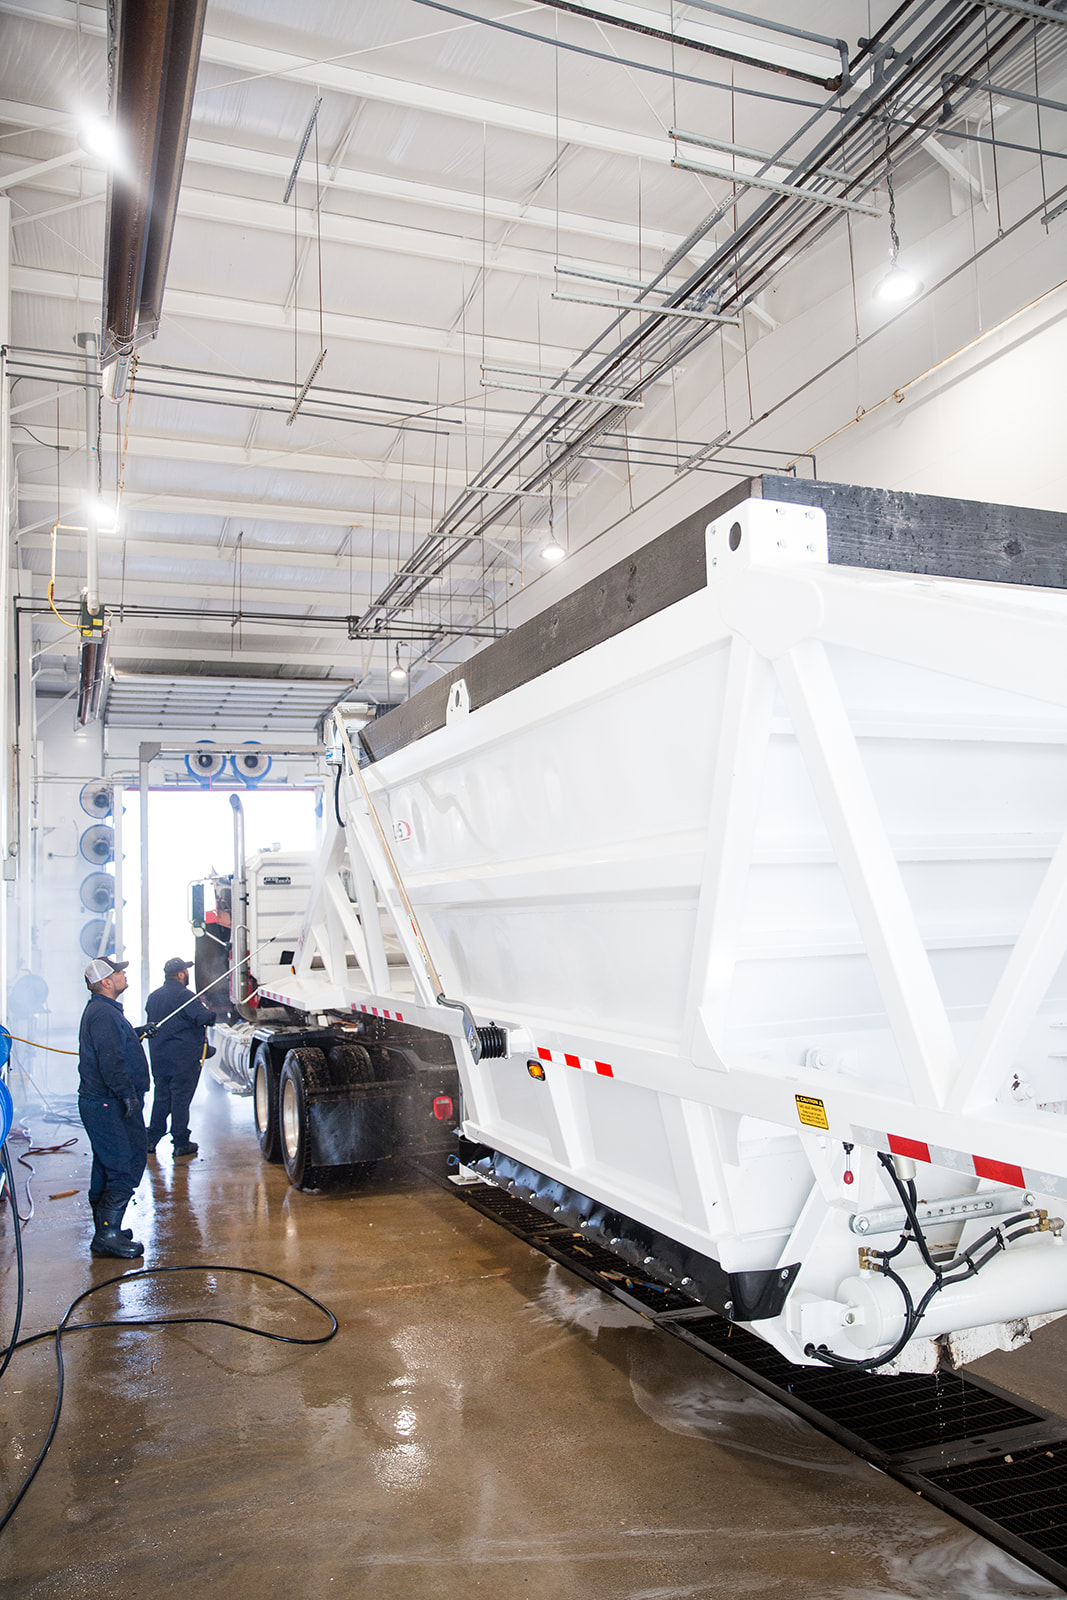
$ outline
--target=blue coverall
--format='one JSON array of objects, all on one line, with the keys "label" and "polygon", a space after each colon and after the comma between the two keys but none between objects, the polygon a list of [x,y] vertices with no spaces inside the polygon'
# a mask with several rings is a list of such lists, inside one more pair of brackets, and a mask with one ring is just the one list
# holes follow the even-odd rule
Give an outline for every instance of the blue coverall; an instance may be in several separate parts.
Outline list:
[{"label": "blue coverall", "polygon": [[146,1163],[146,1136],[142,1113],[143,1099],[150,1085],[148,1063],[141,1043],[118,1001],[102,994],[92,994],[82,1015],[79,1036],[79,1113],[93,1152],[89,1197],[91,1206],[122,1207],[128,1203],[144,1172]]},{"label": "blue coverall", "polygon": [[189,988],[174,978],[168,978],[161,987],[150,994],[146,1002],[146,1014],[149,1025],[158,1029],[150,1040],[151,1065],[155,1091],[147,1137],[149,1145],[155,1146],[164,1135],[169,1115],[173,1142],[176,1149],[189,1143],[189,1107],[199,1079],[204,1048],[206,1027],[214,1023],[216,1014],[190,995]]}]

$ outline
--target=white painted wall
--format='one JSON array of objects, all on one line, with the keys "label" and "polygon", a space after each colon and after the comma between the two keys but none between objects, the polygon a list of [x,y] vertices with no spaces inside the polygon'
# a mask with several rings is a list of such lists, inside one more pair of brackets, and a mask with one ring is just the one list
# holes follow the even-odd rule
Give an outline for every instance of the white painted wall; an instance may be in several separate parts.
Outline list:
[{"label": "white painted wall", "polygon": [[968,353],[852,428],[820,452],[820,476],[833,480],[1057,510],[1067,510],[1067,291],[1062,289]]}]

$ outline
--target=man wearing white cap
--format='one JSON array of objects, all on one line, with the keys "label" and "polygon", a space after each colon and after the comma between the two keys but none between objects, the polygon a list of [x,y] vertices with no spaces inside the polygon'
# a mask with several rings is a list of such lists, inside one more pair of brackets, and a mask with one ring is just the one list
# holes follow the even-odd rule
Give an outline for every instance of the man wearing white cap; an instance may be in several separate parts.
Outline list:
[{"label": "man wearing white cap", "polygon": [[127,987],[126,963],[101,956],[89,962],[84,974],[91,996],[82,1016],[79,1037],[79,1113],[94,1152],[89,1197],[96,1227],[90,1250],[93,1255],[131,1259],[144,1254],[144,1246],[121,1227],[123,1214],[145,1170],[146,1138],[142,1107],[150,1081],[148,1065],[140,1039],[124,1015],[118,998]]}]

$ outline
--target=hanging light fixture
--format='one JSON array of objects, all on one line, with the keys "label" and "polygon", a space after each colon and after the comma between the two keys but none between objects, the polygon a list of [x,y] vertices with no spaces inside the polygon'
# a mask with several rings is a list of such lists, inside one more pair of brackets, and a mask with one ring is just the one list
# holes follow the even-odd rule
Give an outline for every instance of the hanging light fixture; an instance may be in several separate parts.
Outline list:
[{"label": "hanging light fixture", "polygon": [[897,305],[902,304],[916,297],[922,291],[923,283],[906,268],[900,266],[898,261],[900,245],[896,224],[895,197],[891,162],[889,158],[889,137],[887,123],[886,144],[886,179],[888,195],[891,245],[890,252],[890,270],[874,288],[874,297],[883,304]]},{"label": "hanging light fixture", "polygon": [[550,484],[548,527],[549,525],[549,536],[548,540],[541,550],[541,558],[550,564],[555,564],[565,558],[566,550],[556,539],[554,531],[554,498]]},{"label": "hanging light fixture", "polygon": [[76,136],[77,142],[82,149],[108,166],[118,165],[120,151],[119,141],[114,121],[110,117],[102,116],[90,116],[83,119],[78,128]]},{"label": "hanging light fixture", "polygon": [[113,534],[120,531],[119,514],[117,504],[102,497],[97,497],[88,502],[88,515],[93,521],[98,532],[106,534]]},{"label": "hanging light fixture", "polygon": [[389,675],[392,680],[400,682],[404,681],[408,676],[407,672],[400,662],[400,653],[399,642],[395,647],[395,664],[391,670]]}]

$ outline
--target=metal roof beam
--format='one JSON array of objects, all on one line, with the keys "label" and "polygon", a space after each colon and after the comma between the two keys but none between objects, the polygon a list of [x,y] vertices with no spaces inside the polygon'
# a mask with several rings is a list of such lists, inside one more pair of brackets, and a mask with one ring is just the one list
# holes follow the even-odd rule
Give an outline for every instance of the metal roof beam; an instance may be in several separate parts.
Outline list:
[{"label": "metal roof beam", "polygon": [[[335,555],[299,550],[269,549],[242,542],[241,563],[246,570],[251,569],[254,582],[263,582],[259,568],[277,569],[284,574],[278,583],[308,582],[313,586],[321,581],[323,593],[337,594],[338,581],[352,574],[381,576],[391,557],[383,553],[375,561],[365,555]],[[116,551],[124,551],[127,558],[135,561],[158,560],[169,563],[188,563],[227,574],[226,581],[232,586],[233,545],[220,555],[217,543],[173,541],[115,536],[113,541]],[[50,551],[50,534],[41,532],[19,538],[19,549],[28,553]],[[461,580],[479,581],[484,571],[482,563],[458,563],[449,569]],[[60,561],[72,545],[80,547],[81,535],[60,533],[59,537]],[[140,584],[136,567],[129,573],[129,582]],[[110,536],[104,535],[105,557]]]},{"label": "metal roof beam", "polygon": [[[132,434],[125,445],[126,456],[160,460],[191,460],[206,465],[232,466],[247,470],[289,471],[321,477],[353,478],[400,484],[411,483],[464,487],[467,482],[467,470],[463,465],[452,468],[439,467],[436,472],[432,463],[407,463],[326,455],[305,449],[274,449],[215,443],[207,440],[163,435]],[[70,452],[84,445],[84,434],[74,429],[57,429],[43,425],[33,428],[40,438],[45,438],[53,449],[57,444]],[[101,437],[101,452],[115,453],[116,443],[114,435]],[[349,508],[345,520],[352,524],[353,518]]]},{"label": "metal roof beam", "polygon": [[[573,234],[622,245],[673,253],[683,241],[683,235],[615,220],[527,204],[520,201],[432,184],[343,166],[329,178],[323,173],[321,187],[447,210],[475,218],[538,227],[550,233]],[[277,178],[281,186],[291,165],[284,156],[213,140],[189,138],[186,157],[187,168],[191,163]],[[62,112],[0,99],[0,120],[44,131],[68,133],[73,138],[76,119]],[[88,184],[98,184],[102,199],[106,182],[90,156],[79,149],[68,158],[73,163],[80,159],[84,164],[82,175]],[[72,193],[57,175],[50,174],[40,186]],[[323,211],[323,222],[334,214]],[[186,209],[180,197],[179,215]],[[210,220],[220,221],[218,209]]]},{"label": "metal roof beam", "polygon": [[[672,152],[670,141],[570,117],[557,117],[554,113],[352,67],[204,33],[199,59],[234,72],[305,84],[313,91],[327,90],[355,100],[369,100],[493,127],[544,140],[555,148],[559,142],[668,166]],[[66,0],[44,0],[29,7],[20,0],[0,0],[0,14],[14,15],[65,28],[81,27],[84,33],[104,35],[104,12]],[[292,155],[283,159],[285,182],[292,171]],[[201,83],[199,93],[211,93],[211,83]],[[190,142],[186,159],[197,160]]]},{"label": "metal roof beam", "polygon": [[[197,643],[183,643],[176,639],[168,641],[162,622],[153,625],[150,642],[127,638],[122,625],[113,621],[110,653],[112,664],[121,670],[123,660],[213,662],[223,673],[233,658],[233,629],[228,620],[215,640],[210,634],[197,635]],[[341,629],[331,629],[318,651],[299,648],[300,633],[290,624],[284,637],[258,646],[242,642],[240,662],[270,667],[308,665],[321,673],[325,670],[338,670],[338,690],[353,676],[352,669],[362,667],[363,656],[356,646],[348,646]],[[186,618],[183,632],[188,632],[189,622]],[[251,625],[245,622],[241,627],[247,630]]]},{"label": "metal roof beam", "polygon": [[[459,330],[430,328],[412,323],[396,323],[327,311],[323,318],[324,333],[329,339],[429,352],[463,359],[462,336]],[[284,308],[275,304],[195,293],[170,286],[167,295],[167,311],[164,321],[194,320],[254,327],[260,332],[281,332],[292,337],[292,323]],[[16,266],[11,269],[11,292],[75,302],[97,312],[102,291],[100,278]],[[484,352],[500,359],[567,367],[579,359],[579,350],[522,340],[485,336]]]},{"label": "metal roof beam", "polygon": [[[202,517],[220,521],[228,518],[260,522],[356,529],[365,533],[415,535],[427,533],[436,525],[430,518],[389,511],[354,513],[352,507],[341,508],[248,499],[234,500],[211,496],[191,496],[169,493],[137,492],[126,489],[121,506],[126,514],[135,511]],[[56,488],[43,483],[22,483],[19,490],[19,499],[28,503],[56,507]],[[519,530],[513,522],[490,523],[495,539],[519,539]],[[84,503],[84,491],[64,488],[60,496],[60,506],[73,508]],[[19,540],[43,528],[50,527],[55,518],[54,511],[31,527],[22,527]]]},{"label": "metal roof beam", "polygon": [[[124,595],[120,594],[121,557],[100,555],[100,599],[109,615],[120,609],[123,598],[130,606],[195,604],[205,601],[204,621],[229,626],[233,609],[254,608],[268,613],[272,608],[289,611],[306,606],[335,618],[348,599],[347,585],[340,589],[346,572],[339,570],[332,586],[313,589],[294,585],[292,577],[280,580],[276,587],[254,587],[244,583],[236,587],[231,571],[224,582],[208,583],[197,573],[172,573],[166,577],[152,578],[127,572]],[[67,578],[77,590],[82,566],[69,561],[57,565],[57,604],[76,599],[76,595],[64,594]],[[352,613],[358,615],[366,606],[372,591],[371,583],[365,583],[352,594]],[[269,616],[245,617],[246,626],[273,626]],[[307,623],[337,630],[338,622],[310,616]],[[430,603],[445,597],[446,590],[433,589],[429,594]],[[182,618],[186,626],[199,626],[199,617]],[[48,578],[47,561],[34,576]],[[484,576],[479,572],[466,581],[481,584]]]}]

